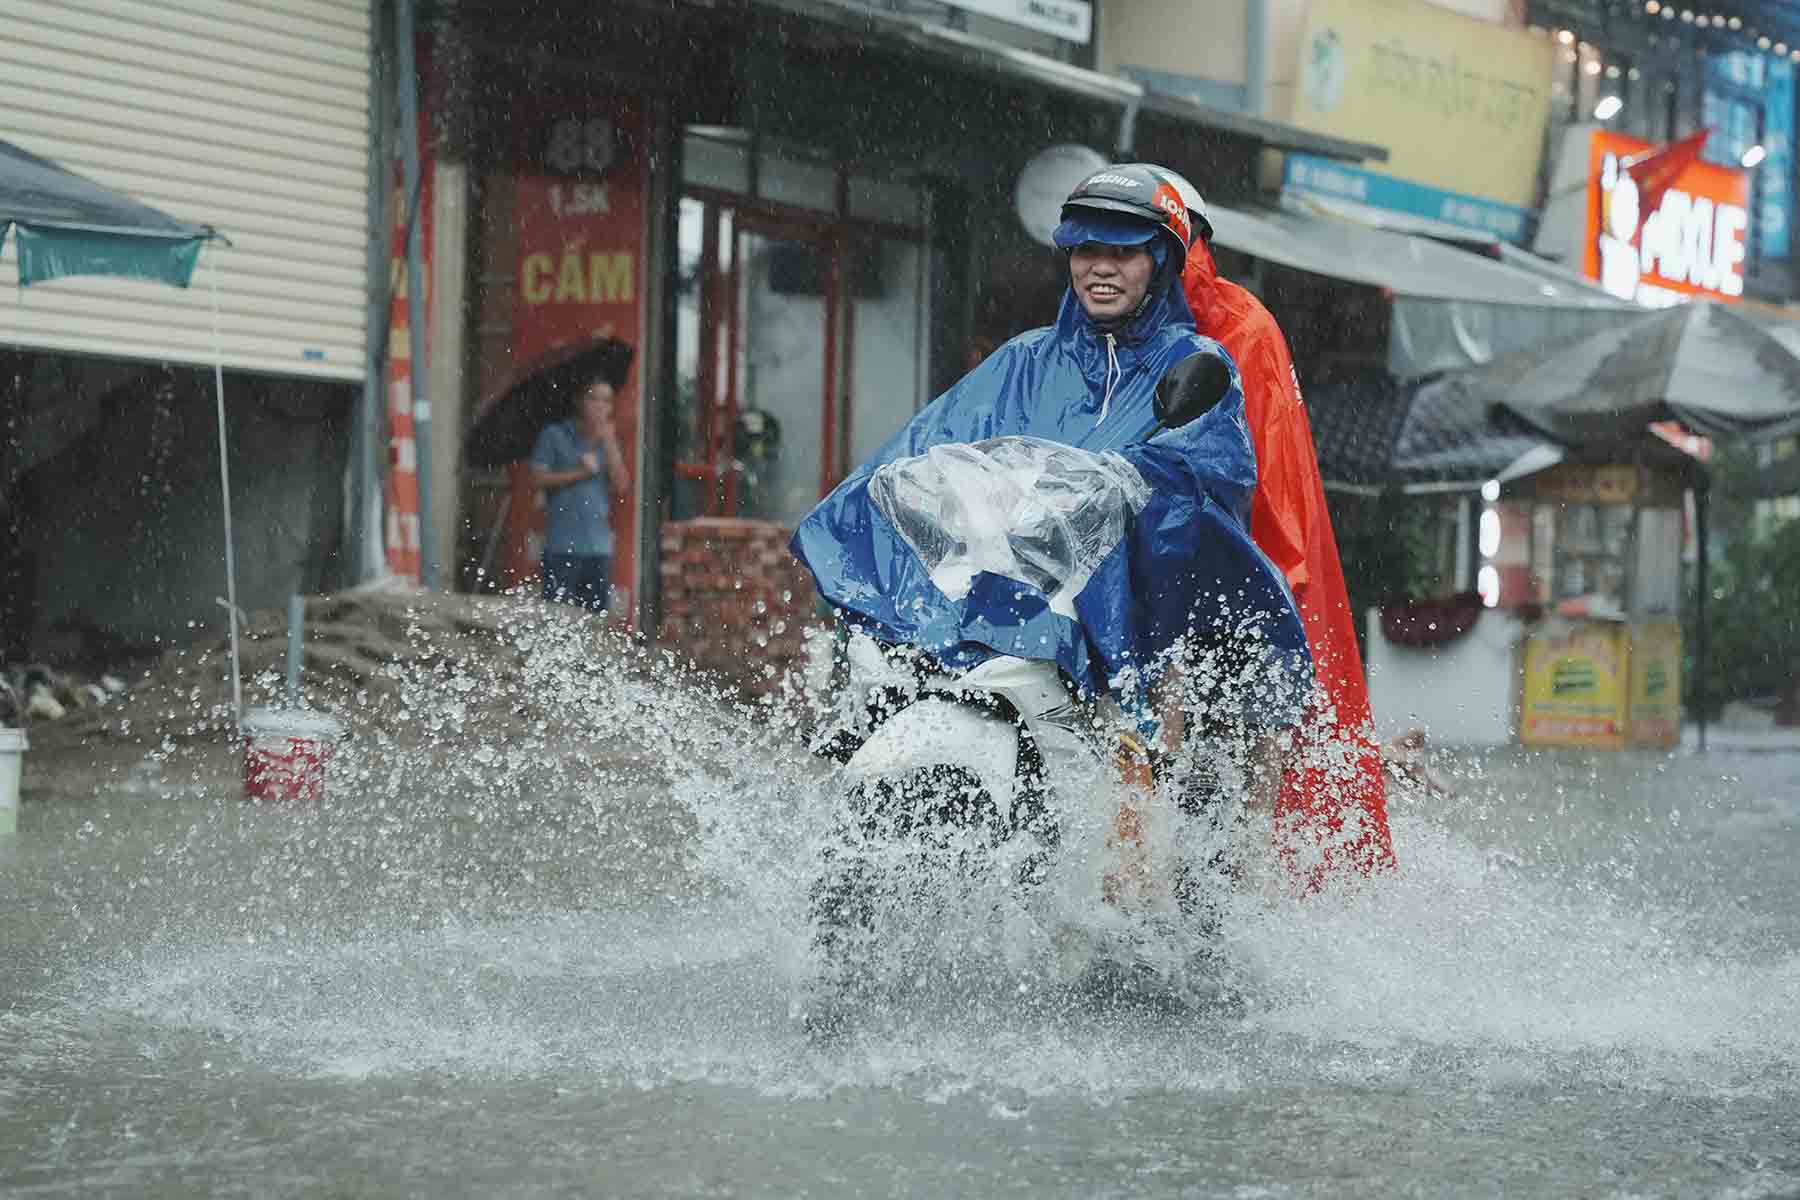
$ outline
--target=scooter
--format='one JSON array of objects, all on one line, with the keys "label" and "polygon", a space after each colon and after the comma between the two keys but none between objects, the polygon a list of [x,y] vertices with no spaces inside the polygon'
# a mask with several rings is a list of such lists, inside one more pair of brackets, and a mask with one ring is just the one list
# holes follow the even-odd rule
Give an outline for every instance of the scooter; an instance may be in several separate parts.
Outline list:
[{"label": "scooter", "polygon": [[[1232,826],[1227,757],[1196,741],[1185,749],[1179,772],[1140,734],[1138,721],[1109,695],[1081,696],[1055,662],[998,654],[958,672],[909,647],[884,645],[854,632],[847,639],[843,663],[853,715],[815,745],[815,751],[839,762],[842,805],[824,849],[808,906],[820,971],[805,1018],[814,1032],[841,1032],[848,1011],[863,1003],[884,938],[880,925],[909,904],[924,875],[953,879],[1002,860],[1020,894],[1040,893],[1082,840],[1074,887],[1086,888],[1112,918],[1098,930],[1059,930],[1057,947],[1065,976],[1130,980],[1170,974],[1142,952],[1162,932],[1181,931],[1185,965],[1213,958],[1220,894],[1229,884]],[[886,515],[907,535],[947,592],[979,570],[1032,581],[1057,610],[1122,538],[1143,501],[1125,461],[1018,437],[944,449],[945,469],[986,473],[955,481],[955,518],[946,518],[941,475],[932,488],[910,487],[904,476],[876,496]],[[1156,393],[1157,432],[1193,421],[1223,398],[1230,380],[1216,358],[1200,358],[1172,369]],[[983,485],[1005,470],[1024,471],[1036,485],[1021,492]],[[1162,774],[1181,776],[1180,788],[1167,787]]]}]

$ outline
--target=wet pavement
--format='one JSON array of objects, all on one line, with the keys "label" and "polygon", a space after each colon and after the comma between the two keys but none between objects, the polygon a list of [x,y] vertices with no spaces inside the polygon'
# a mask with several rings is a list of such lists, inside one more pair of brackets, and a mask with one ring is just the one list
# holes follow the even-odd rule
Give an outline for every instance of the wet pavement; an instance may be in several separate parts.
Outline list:
[{"label": "wet pavement", "polygon": [[764,713],[710,708],[673,685],[617,678],[572,683],[566,724],[503,737],[464,727],[412,745],[369,735],[347,747],[323,806],[247,805],[230,747],[202,738],[153,750],[100,743],[32,755],[20,833],[0,855],[0,1191],[8,1195],[1100,1195],[1269,1196],[1408,1195],[1785,1196],[1800,1189],[1800,756],[1778,749],[1614,755],[1495,753],[1440,762],[1459,795],[1394,798],[1399,875],[1375,888],[1300,904],[1243,900],[1227,918],[1227,952],[1243,1003],[1224,1012],[1100,1006],[1046,985],[1039,933],[1021,924],[914,931],[933,951],[916,980],[840,1045],[813,1044],[796,1022],[818,777]]}]

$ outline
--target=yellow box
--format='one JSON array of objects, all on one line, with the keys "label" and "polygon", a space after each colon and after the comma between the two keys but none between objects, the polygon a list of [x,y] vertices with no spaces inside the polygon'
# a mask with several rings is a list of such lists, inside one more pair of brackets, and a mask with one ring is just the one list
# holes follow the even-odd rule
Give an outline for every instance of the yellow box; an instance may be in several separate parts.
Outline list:
[{"label": "yellow box", "polygon": [[1624,745],[1627,720],[1630,633],[1624,626],[1589,623],[1561,636],[1539,635],[1527,640],[1520,731],[1522,744],[1616,749]]},{"label": "yellow box", "polygon": [[1672,747],[1680,741],[1682,632],[1678,622],[1667,620],[1641,624],[1633,629],[1629,663],[1630,685],[1627,736],[1632,745]]}]

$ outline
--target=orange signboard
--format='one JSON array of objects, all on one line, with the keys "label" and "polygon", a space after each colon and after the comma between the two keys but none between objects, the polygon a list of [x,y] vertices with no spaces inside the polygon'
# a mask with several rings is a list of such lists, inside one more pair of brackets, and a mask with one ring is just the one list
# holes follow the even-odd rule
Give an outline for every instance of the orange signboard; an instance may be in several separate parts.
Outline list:
[{"label": "orange signboard", "polygon": [[1590,135],[1584,272],[1612,294],[1652,307],[1666,307],[1698,295],[1734,301],[1743,295],[1749,189],[1746,172],[1700,161],[1704,133],[1663,147],[1603,130]]},{"label": "orange signboard", "polygon": [[[565,105],[548,100],[518,119],[521,166],[516,182],[513,219],[516,248],[512,351],[515,368],[524,367],[563,347],[601,337],[617,338],[639,348],[643,326],[643,255],[648,176],[647,120],[641,109],[619,99],[592,97]],[[518,584],[537,575],[544,515],[525,464],[513,464],[505,582]],[[638,513],[637,480],[630,480],[625,501],[614,509],[613,613],[628,617],[633,610]],[[640,422],[639,392],[629,379],[615,405],[616,424],[628,469],[634,465]],[[642,364],[633,369],[633,380],[641,378]]]}]

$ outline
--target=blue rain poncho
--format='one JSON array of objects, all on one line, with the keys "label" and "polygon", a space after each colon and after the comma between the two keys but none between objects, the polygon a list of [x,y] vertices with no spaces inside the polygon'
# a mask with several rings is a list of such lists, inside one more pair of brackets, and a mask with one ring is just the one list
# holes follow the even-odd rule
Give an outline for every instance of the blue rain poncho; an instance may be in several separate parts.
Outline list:
[{"label": "blue rain poncho", "polygon": [[[925,409],[827,496],[798,526],[791,548],[814,574],[821,594],[846,620],[881,641],[918,647],[952,670],[966,669],[996,654],[1055,661],[1082,692],[1141,702],[1167,652],[1186,631],[1255,646],[1258,661],[1276,665],[1297,693],[1310,681],[1310,661],[1300,620],[1284,578],[1245,533],[1257,469],[1235,366],[1229,392],[1212,410],[1182,428],[1152,434],[1155,385],[1171,366],[1193,354],[1227,355],[1217,343],[1197,334],[1184,300],[1170,287],[1110,337],[1091,323],[1072,289],[1065,293],[1056,324],[1014,337]],[[1099,557],[1073,597],[1030,566],[1028,550],[1002,571],[956,572],[968,531],[931,540],[895,508],[937,482],[949,493],[994,480],[1016,462],[1029,462],[1020,484],[1007,489],[1016,512],[1031,510],[1031,492],[1055,506],[1077,479],[1098,480],[1131,502],[1122,535],[1098,544]],[[1091,453],[1057,457],[1040,443],[1055,443]]]}]

